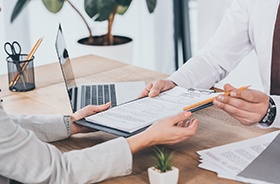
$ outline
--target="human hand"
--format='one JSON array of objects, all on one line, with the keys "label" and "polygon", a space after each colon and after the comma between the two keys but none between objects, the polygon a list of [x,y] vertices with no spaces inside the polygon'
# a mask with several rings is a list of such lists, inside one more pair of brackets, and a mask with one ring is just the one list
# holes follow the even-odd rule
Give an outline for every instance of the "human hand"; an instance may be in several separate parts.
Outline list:
[{"label": "human hand", "polygon": [[230,92],[229,96],[225,95],[218,95],[216,99],[213,102],[214,105],[222,109],[240,122],[241,124],[246,125],[252,125],[258,123],[265,115],[267,111],[269,104],[269,96],[262,92],[255,90],[248,89],[246,90],[239,90],[235,88],[229,84],[225,84],[224,88],[226,92]]},{"label": "human hand", "polygon": [[70,115],[71,122],[72,126],[72,134],[80,133],[84,133],[94,131],[94,129],[88,128],[84,126],[79,125],[75,123],[74,122],[81,119],[96,113],[99,112],[106,110],[110,107],[111,103],[112,102],[108,102],[108,103],[101,105],[97,106],[93,105],[89,105],[75,112],[74,114]]},{"label": "human hand", "polygon": [[163,119],[157,122],[152,125],[146,130],[145,131],[133,136],[129,138],[128,139],[132,153],[134,153],[144,148],[159,144],[174,144],[182,141],[190,137],[195,134],[197,128],[199,123],[199,121],[195,119],[188,120],[185,124],[184,122],[185,120],[190,117],[191,113],[192,112],[182,112],[172,116]]},{"label": "human hand", "polygon": [[169,80],[157,80],[155,81],[150,83],[146,85],[145,89],[139,94],[138,98],[145,97],[145,96],[154,97],[158,95],[159,95],[160,92],[168,90],[176,86],[176,85],[173,81]]}]

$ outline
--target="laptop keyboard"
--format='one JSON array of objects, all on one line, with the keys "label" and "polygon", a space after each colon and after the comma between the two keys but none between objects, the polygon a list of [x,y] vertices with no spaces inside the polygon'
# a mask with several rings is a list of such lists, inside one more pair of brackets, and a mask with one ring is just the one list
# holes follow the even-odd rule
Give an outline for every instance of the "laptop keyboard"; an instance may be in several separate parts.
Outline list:
[{"label": "laptop keyboard", "polygon": [[[91,104],[94,105],[101,105],[106,103],[110,101],[111,102],[111,106],[113,107],[117,105],[116,95],[115,86],[114,84],[105,84],[101,85],[83,86],[81,86],[81,108]],[[74,91],[72,88],[69,90],[69,94],[72,98],[71,99],[73,107],[77,107],[77,101],[76,103],[77,97],[77,88],[74,88]],[[74,103],[73,101],[74,99]]]}]

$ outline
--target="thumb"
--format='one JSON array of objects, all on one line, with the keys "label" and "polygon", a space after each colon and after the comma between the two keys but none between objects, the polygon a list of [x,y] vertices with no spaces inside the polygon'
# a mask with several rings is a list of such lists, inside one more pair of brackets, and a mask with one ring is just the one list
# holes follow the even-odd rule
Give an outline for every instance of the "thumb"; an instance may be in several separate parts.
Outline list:
[{"label": "thumb", "polygon": [[108,103],[101,105],[96,106],[94,105],[89,105],[75,112],[74,115],[75,119],[78,120],[88,116],[96,113],[99,112],[103,111],[109,108],[111,104],[111,102],[108,102]]},{"label": "thumb", "polygon": [[225,84],[224,86],[224,90],[227,92],[232,90],[235,89],[236,89],[236,88],[229,84]]}]

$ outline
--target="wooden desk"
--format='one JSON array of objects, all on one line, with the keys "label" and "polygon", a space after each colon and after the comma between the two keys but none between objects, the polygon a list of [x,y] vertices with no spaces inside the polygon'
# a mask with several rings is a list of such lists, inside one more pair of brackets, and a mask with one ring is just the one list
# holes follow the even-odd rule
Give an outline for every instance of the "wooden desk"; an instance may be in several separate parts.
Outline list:
[{"label": "wooden desk", "polygon": [[[174,145],[166,145],[165,148],[171,151],[176,151],[175,155],[175,166],[180,169],[179,184],[189,183],[187,184],[232,183],[238,183],[234,181],[218,178],[215,173],[198,168],[199,160],[196,151],[250,138],[273,131],[274,130],[263,130],[256,127],[246,127],[239,124],[238,122],[222,111],[214,107],[210,107],[193,114],[193,117],[200,119],[200,125],[195,136],[181,143]],[[36,89],[32,91],[22,93],[12,92],[8,90],[8,82],[7,75],[0,75],[0,87],[2,90],[0,97],[4,100],[3,104],[5,109],[8,113],[35,114],[46,113],[58,113],[67,114],[71,113],[70,106],[58,62],[56,63],[35,68]],[[71,60],[78,83],[103,82],[129,81],[142,80],[148,82],[167,77],[166,75],[158,72],[152,71],[91,55]],[[112,183],[116,184],[120,183],[125,184],[137,183],[141,184],[148,183],[147,168],[151,166],[153,162],[152,155],[152,149],[148,148],[134,155],[133,162],[133,172],[131,175],[107,180],[101,183],[107,184]],[[95,145],[106,141],[115,138],[113,135],[102,132],[94,132],[96,133],[81,134],[73,136],[65,140],[52,143],[59,148],[63,152],[75,149],[80,149]]]}]

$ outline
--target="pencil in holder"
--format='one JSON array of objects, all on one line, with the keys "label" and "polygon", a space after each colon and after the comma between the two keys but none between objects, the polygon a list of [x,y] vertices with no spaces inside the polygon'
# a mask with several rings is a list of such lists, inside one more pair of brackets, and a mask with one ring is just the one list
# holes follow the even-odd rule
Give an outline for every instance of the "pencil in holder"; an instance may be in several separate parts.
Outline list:
[{"label": "pencil in holder", "polygon": [[[8,74],[9,90],[16,92],[23,92],[33,90],[35,87],[34,66],[34,56],[33,56],[28,60],[26,60],[26,59],[28,55],[26,54],[20,54],[16,57],[10,56],[6,58],[8,70]],[[19,59],[14,59],[17,58]]]}]

